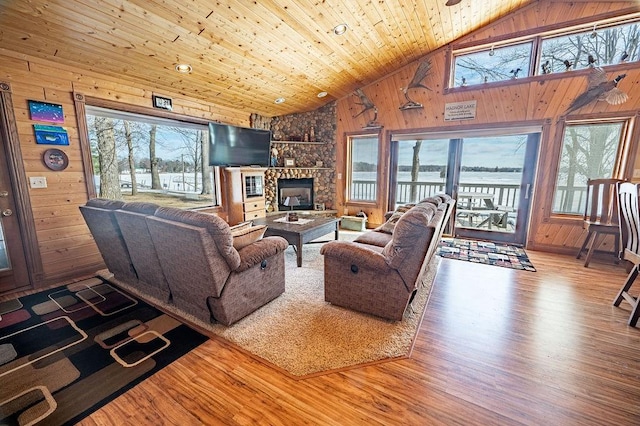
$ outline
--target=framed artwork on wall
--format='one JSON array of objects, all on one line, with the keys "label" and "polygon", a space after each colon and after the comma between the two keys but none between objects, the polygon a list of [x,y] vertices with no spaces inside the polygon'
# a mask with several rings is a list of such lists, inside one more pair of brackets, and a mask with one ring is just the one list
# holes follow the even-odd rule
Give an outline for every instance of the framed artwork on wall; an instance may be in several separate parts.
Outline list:
[{"label": "framed artwork on wall", "polygon": [[54,148],[46,150],[43,155],[43,160],[45,164],[50,170],[57,171],[61,171],[67,168],[69,161],[67,155],[63,151]]},{"label": "framed artwork on wall", "polygon": [[38,144],[61,145],[69,145],[69,140],[67,132],[63,127],[57,126],[42,125],[34,124],[34,128],[36,143]]},{"label": "framed artwork on wall", "polygon": [[64,117],[62,105],[32,100],[28,101],[30,116],[31,120],[58,123],[64,123]]}]

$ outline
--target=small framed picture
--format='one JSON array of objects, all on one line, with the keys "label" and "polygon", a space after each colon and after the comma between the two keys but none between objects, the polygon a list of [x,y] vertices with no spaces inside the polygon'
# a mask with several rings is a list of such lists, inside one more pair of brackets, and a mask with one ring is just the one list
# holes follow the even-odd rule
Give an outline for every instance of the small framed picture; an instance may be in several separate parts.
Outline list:
[{"label": "small framed picture", "polygon": [[64,118],[63,109],[61,105],[38,101],[32,100],[28,100],[29,111],[31,120],[42,121],[56,123],[64,123]]},{"label": "small framed picture", "polygon": [[287,167],[295,167],[295,162],[294,158],[285,158],[284,161],[284,166]]},{"label": "small framed picture", "polygon": [[35,139],[37,144],[64,145],[69,145],[69,140],[67,132],[63,127],[46,125],[42,125],[34,124]]},{"label": "small framed picture", "polygon": [[317,211],[324,211],[325,209],[325,204],[323,203],[314,203],[314,209]]}]

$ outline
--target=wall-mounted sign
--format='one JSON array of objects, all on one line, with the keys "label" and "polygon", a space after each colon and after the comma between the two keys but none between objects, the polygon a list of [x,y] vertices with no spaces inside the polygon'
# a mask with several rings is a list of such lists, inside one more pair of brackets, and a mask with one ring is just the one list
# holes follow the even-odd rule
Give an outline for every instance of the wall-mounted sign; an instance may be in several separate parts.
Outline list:
[{"label": "wall-mounted sign", "polygon": [[167,98],[154,95],[152,96],[153,102],[153,107],[167,110],[172,111],[172,102],[171,98]]},{"label": "wall-mounted sign", "polygon": [[34,129],[36,141],[37,144],[62,145],[69,145],[69,140],[67,132],[65,128],[57,126],[43,125],[33,124]]},{"label": "wall-mounted sign", "polygon": [[445,103],[444,120],[447,121],[461,120],[476,119],[476,107],[477,101],[475,100],[461,102],[449,103]]}]

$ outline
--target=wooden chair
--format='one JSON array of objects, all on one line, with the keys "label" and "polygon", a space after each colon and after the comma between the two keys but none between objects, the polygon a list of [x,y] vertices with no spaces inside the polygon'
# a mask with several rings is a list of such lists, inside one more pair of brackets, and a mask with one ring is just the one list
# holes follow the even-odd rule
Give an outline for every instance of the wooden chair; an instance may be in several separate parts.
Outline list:
[{"label": "wooden chair", "polygon": [[619,226],[623,250],[620,254],[621,259],[631,262],[633,266],[623,286],[614,300],[613,305],[618,307],[623,299],[628,301],[632,308],[628,323],[631,326],[635,327],[640,316],[640,310],[638,307],[638,297],[634,297],[629,294],[629,290],[637,277],[639,272],[640,258],[640,213],[638,201],[640,194],[640,185],[626,182],[618,185],[618,200],[620,222]]},{"label": "wooden chair", "polygon": [[597,247],[600,234],[604,234],[613,235],[615,240],[614,252],[616,256],[616,264],[618,261],[618,255],[620,251],[619,225],[618,222],[618,198],[616,194],[616,185],[625,181],[618,179],[589,179],[587,182],[587,192],[586,205],[583,220],[583,227],[589,231],[576,257],[579,260],[584,250],[588,248],[584,266],[588,267],[596,247]]},{"label": "wooden chair", "polygon": [[500,228],[507,229],[507,225],[509,225],[509,214],[516,210],[508,206],[498,205],[494,204],[493,199],[485,199],[484,201],[487,208],[494,211],[499,213],[491,213],[487,221],[490,221],[489,228],[490,230],[494,226]]}]

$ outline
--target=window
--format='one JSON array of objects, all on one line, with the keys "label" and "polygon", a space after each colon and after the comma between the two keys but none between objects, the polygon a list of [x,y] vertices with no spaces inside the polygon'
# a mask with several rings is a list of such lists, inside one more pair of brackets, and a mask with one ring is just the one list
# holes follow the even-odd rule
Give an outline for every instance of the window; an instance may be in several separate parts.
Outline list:
[{"label": "window", "polygon": [[208,130],[207,126],[87,106],[87,122],[94,174],[94,181],[99,197],[111,199],[121,199],[125,201],[142,201],[182,208],[191,208],[217,205],[215,168],[208,165]]},{"label": "window", "polygon": [[376,201],[377,187],[378,151],[378,135],[374,136],[359,136],[349,138],[349,168],[348,193],[350,201]]},{"label": "window", "polygon": [[535,34],[517,39],[501,41],[497,44],[477,46],[454,50],[453,55],[449,87],[460,87],[512,80],[538,75],[584,69],[593,66],[604,67],[625,62],[637,62],[640,58],[640,25],[637,14],[573,28]]},{"label": "window", "polygon": [[528,76],[532,53],[533,42],[529,42],[499,47],[490,47],[483,50],[454,56],[454,73],[451,87],[456,87],[502,81]]},{"label": "window", "polygon": [[582,214],[585,208],[587,183],[588,179],[617,177],[621,172],[618,165],[625,130],[627,126],[625,121],[615,121],[613,122],[599,122],[567,124],[565,128],[562,143],[562,149],[554,195],[553,213],[568,214]]},{"label": "window", "polygon": [[639,57],[638,47],[640,27],[638,23],[633,23],[598,29],[596,25],[590,30],[543,39],[541,43],[541,53],[539,74],[555,72],[565,72],[568,65],[570,69],[584,69],[590,66],[590,56],[594,62],[593,66],[601,66],[613,65],[627,61],[638,61]]}]

